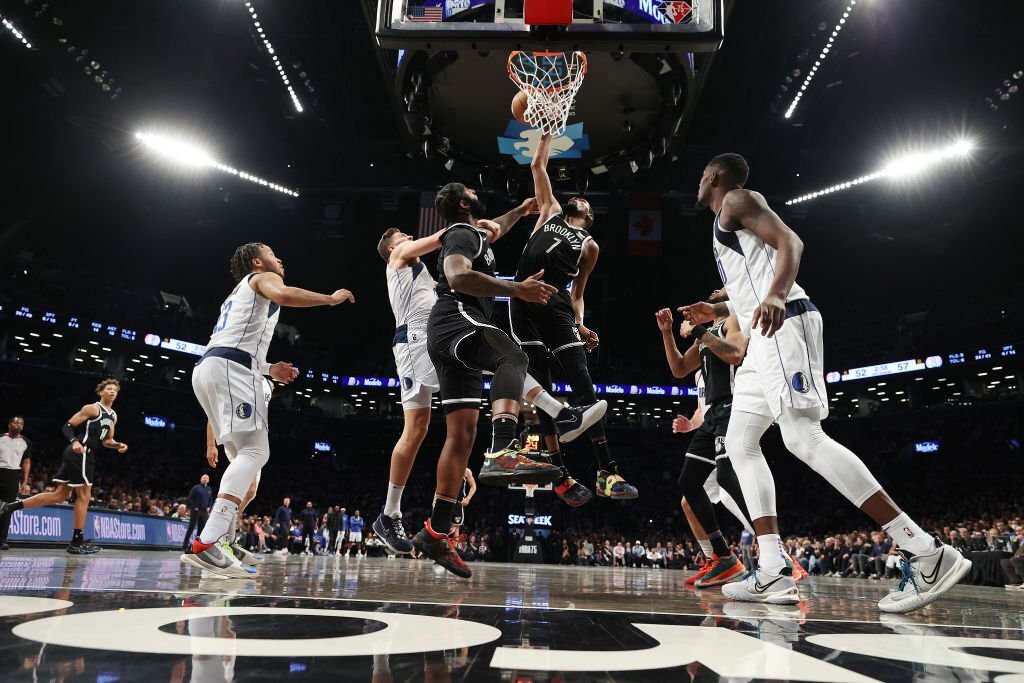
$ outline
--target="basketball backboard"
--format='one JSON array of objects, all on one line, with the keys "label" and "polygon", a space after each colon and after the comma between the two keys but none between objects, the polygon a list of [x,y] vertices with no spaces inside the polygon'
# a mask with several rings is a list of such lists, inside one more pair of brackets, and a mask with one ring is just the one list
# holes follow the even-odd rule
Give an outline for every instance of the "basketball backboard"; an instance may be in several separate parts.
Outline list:
[{"label": "basketball backboard", "polygon": [[573,0],[573,24],[563,27],[531,27],[525,24],[523,0],[378,0],[376,34],[380,47],[408,50],[543,50],[547,49],[614,52],[683,53],[714,51],[720,47],[724,33],[723,0]]}]

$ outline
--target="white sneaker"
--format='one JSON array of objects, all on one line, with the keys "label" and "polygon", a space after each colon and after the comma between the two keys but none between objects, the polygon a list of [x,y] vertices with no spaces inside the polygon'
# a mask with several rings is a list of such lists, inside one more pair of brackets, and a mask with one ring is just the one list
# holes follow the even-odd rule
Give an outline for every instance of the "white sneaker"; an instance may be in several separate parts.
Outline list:
[{"label": "white sneaker", "polygon": [[230,547],[234,555],[244,564],[248,566],[255,566],[261,564],[265,561],[265,555],[254,553],[237,544],[232,544]]},{"label": "white sneaker", "polygon": [[740,580],[722,586],[722,593],[727,599],[749,602],[762,602],[779,605],[796,604],[800,601],[799,591],[788,567],[784,567],[779,574],[769,574],[757,569],[753,570]]},{"label": "white sneaker", "polygon": [[918,609],[934,601],[959,582],[961,578],[969,572],[972,563],[952,547],[943,544],[935,538],[935,550],[927,554],[912,555],[904,551],[904,556],[901,560],[902,577],[897,588],[880,600],[878,604],[879,609],[888,613],[904,613]]},{"label": "white sneaker", "polygon": [[226,552],[217,544],[197,554],[184,554],[179,558],[182,562],[224,577],[233,578],[254,578],[257,573],[257,569],[243,565],[231,552]]}]

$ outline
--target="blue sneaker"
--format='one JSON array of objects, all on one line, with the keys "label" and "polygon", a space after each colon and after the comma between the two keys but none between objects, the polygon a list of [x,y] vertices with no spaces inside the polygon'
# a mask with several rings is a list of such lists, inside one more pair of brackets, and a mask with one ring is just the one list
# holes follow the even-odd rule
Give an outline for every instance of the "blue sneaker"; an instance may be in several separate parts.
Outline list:
[{"label": "blue sneaker", "polygon": [[408,554],[412,552],[413,546],[406,533],[400,515],[392,517],[384,515],[383,511],[373,523],[372,528],[385,545],[393,552],[397,554]]}]

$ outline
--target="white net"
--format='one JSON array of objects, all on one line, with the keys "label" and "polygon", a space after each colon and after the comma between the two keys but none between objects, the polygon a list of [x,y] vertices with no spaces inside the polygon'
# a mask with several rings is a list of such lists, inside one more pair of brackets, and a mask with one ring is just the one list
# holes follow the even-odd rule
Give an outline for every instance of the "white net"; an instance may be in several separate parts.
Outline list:
[{"label": "white net", "polygon": [[581,52],[535,52],[515,51],[510,54],[508,65],[509,76],[527,96],[527,107],[523,116],[529,124],[538,128],[544,133],[556,136],[564,133],[567,119],[572,108],[576,94],[582,84],[587,68],[587,57]]}]

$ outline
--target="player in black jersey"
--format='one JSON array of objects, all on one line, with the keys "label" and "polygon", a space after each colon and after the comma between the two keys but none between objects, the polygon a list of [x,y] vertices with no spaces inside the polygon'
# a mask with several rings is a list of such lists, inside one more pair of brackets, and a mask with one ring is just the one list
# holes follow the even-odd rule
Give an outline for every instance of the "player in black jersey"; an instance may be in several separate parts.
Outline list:
[{"label": "player in black jersey", "polygon": [[673,317],[670,309],[661,309],[656,315],[663,339],[667,359],[674,377],[682,378],[699,369],[704,381],[704,418],[688,447],[678,483],[682,497],[681,504],[697,538],[706,538],[712,552],[706,557],[710,560],[693,580],[698,588],[721,585],[743,574],[745,568],[732,552],[721,532],[713,504],[705,487],[712,474],[716,475],[718,485],[728,493],[738,505],[745,525],[749,525],[749,517],[735,473],[725,452],[725,436],[731,412],[734,367],[743,361],[747,343],[735,316],[719,317],[709,329],[683,321],[679,334],[685,338],[693,336],[693,343],[685,354],[681,354],[672,335]]},{"label": "player in black jersey", "polygon": [[113,378],[104,380],[95,388],[100,401],[83,406],[64,426],[62,432],[68,444],[63,453],[61,465],[53,480],[56,485],[55,491],[41,493],[26,499],[10,503],[0,502],[0,516],[7,512],[65,503],[74,491],[76,495],[73,514],[74,530],[67,552],[73,554],[91,554],[100,551],[100,546],[85,541],[83,534],[91,492],[95,463],[95,454],[100,447],[113,449],[120,453],[126,452],[129,446],[115,440],[114,435],[117,417],[111,406],[119,394],[119,382]]},{"label": "player in black jersey", "polygon": [[[529,356],[529,372],[548,391],[551,386],[551,358],[557,360],[573,390],[576,402],[590,404],[597,400],[585,355],[599,345],[599,336],[584,325],[584,293],[590,275],[598,259],[599,247],[589,232],[594,220],[594,213],[588,201],[581,197],[571,198],[563,208],[555,198],[546,167],[550,151],[551,135],[543,135],[531,164],[540,218],[523,251],[515,279],[521,282],[533,272],[544,271],[546,281],[558,290],[546,304],[512,300],[509,307],[511,335]],[[598,464],[596,488],[599,496],[620,499],[632,499],[638,496],[637,489],[624,480],[610,454],[603,424],[599,422],[588,430]],[[557,432],[564,427],[547,415],[539,413],[541,432],[553,460],[562,470],[562,479],[556,484],[556,492],[563,501],[574,507],[585,504],[592,496],[591,492],[571,476],[562,459]]]},{"label": "player in black jersey", "polygon": [[[546,303],[557,289],[541,280],[545,273],[538,272],[515,283],[494,278],[494,257],[480,218],[487,209],[474,191],[459,183],[450,183],[439,191],[435,204],[439,213],[450,225],[442,235],[438,266],[437,300],[427,323],[428,351],[440,383],[440,396],[448,433],[437,467],[437,485],[433,511],[425,526],[413,539],[413,546],[456,575],[467,578],[472,574],[455,551],[451,528],[452,516],[476,434],[476,427],[482,400],[483,372],[493,373],[491,389],[493,440],[478,478],[482,484],[549,483],[559,478],[557,467],[525,458],[515,437],[521,399],[527,379],[527,357],[512,340],[490,322],[494,296],[502,295],[535,303]],[[532,207],[532,199],[493,221],[503,235]],[[564,408],[552,399],[561,417],[582,421],[585,416],[579,409]]]}]

